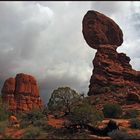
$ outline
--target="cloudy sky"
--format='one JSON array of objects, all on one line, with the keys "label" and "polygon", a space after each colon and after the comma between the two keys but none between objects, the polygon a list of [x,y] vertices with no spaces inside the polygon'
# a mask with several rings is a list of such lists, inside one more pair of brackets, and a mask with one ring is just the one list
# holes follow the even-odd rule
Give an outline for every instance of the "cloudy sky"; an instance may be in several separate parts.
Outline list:
[{"label": "cloudy sky", "polygon": [[140,32],[140,2],[133,2],[129,1],[125,2],[117,1],[108,2],[94,1],[90,2],[90,1],[69,2],[65,1],[48,1],[44,2],[32,1],[28,1],[24,2],[20,1],[21,2],[0,2],[0,89],[1,89],[5,80],[10,77],[14,77],[18,73],[26,73],[35,76],[38,82],[40,91],[41,97],[44,101],[48,100],[53,90],[61,86],[68,86],[77,91],[81,93],[81,92],[88,93],[88,88],[89,82],[93,67],[92,62],[96,51],[88,46],[85,41],[82,34],[82,20],[84,16],[88,10],[96,10],[105,14],[115,20],[116,23],[120,26],[123,31],[124,35],[124,42],[121,47],[118,48],[118,52],[123,52],[127,54],[131,59],[131,64],[136,70],[140,70],[140,38],[139,40]]}]

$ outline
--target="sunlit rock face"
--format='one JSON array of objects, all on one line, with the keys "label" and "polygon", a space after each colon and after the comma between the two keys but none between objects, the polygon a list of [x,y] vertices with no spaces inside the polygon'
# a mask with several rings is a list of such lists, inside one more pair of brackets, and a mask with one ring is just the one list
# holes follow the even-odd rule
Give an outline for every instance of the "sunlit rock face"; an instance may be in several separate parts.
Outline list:
[{"label": "sunlit rock face", "polygon": [[33,76],[21,73],[19,74],[17,74],[15,78],[9,78],[5,81],[1,92],[2,92],[2,99],[3,103],[7,104],[8,110],[13,111],[18,111],[25,112],[31,110],[33,108],[41,108],[43,104],[40,98],[39,91],[36,79]]},{"label": "sunlit rock face", "polygon": [[82,22],[83,30],[82,30],[84,38],[89,46],[94,49],[97,49],[93,63],[94,68],[92,74],[90,81],[88,96],[92,95],[105,93],[110,92],[110,93],[115,92],[134,92],[140,94],[140,72],[132,69],[132,67],[129,62],[130,62],[130,58],[123,53],[119,53],[115,50],[123,43],[123,34],[121,29],[120,28],[113,20],[106,16],[96,11],[88,11],[84,17]]}]

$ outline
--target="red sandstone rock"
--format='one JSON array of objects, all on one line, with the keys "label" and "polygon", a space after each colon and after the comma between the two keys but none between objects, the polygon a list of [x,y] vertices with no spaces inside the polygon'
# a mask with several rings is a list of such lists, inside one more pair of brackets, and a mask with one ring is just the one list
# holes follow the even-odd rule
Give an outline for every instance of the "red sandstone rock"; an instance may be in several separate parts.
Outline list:
[{"label": "red sandstone rock", "polygon": [[[133,67],[129,64],[130,58],[125,55],[126,54],[121,53],[117,53],[116,49],[115,49],[110,45],[100,45],[99,47],[98,45],[98,50],[93,61],[94,68],[93,73],[90,80],[89,91],[88,95],[98,94],[107,92],[109,91],[118,90],[123,92],[123,89],[126,88],[131,90],[139,94],[140,94],[140,89],[139,87],[140,83],[139,72],[136,71],[131,68]],[[128,90],[127,92],[129,92]]]},{"label": "red sandstone rock", "polygon": [[84,17],[83,20],[83,29],[82,31],[85,39],[88,45],[93,48],[98,49],[98,45],[106,45],[104,44],[117,45],[113,47],[115,47],[120,46],[123,42],[123,34],[120,28],[119,27],[113,20],[106,16],[96,11],[88,11]]},{"label": "red sandstone rock", "polygon": [[[14,96],[15,84],[15,79],[13,78],[8,78],[4,83],[3,87],[1,93],[2,91],[3,102],[7,104],[10,110],[15,110],[16,108],[16,104]],[[3,94],[4,93],[6,94]]]},{"label": "red sandstone rock", "polygon": [[94,67],[90,82],[88,96],[92,95],[104,93],[104,94],[108,92],[109,93],[117,92],[124,93],[129,93],[130,89],[132,92],[140,95],[140,72],[137,71],[132,69],[132,66],[128,63],[130,62],[130,58],[123,53],[118,53],[116,50],[118,46],[122,44],[123,40],[123,35],[121,30],[119,27],[113,20],[106,16],[98,12],[94,11],[88,11],[86,15],[84,16],[83,21],[83,34],[86,41],[90,47],[97,49],[97,51],[94,59],[93,62]]},{"label": "red sandstone rock", "polygon": [[2,93],[10,94],[14,94],[13,93],[15,89],[15,78],[11,78],[7,79],[4,83],[4,85],[2,89]]},{"label": "red sandstone rock", "polygon": [[17,92],[23,94],[32,94],[30,95],[34,96],[38,97],[39,96],[39,92],[37,84],[35,78],[29,75],[23,74],[17,74],[16,77],[16,83],[17,81],[15,92]]},{"label": "red sandstone rock", "polygon": [[26,74],[21,73],[16,75],[16,78],[10,78],[6,80],[3,86],[2,91],[2,98],[4,103],[8,104],[9,110],[16,111],[28,111],[32,109],[33,108],[41,108],[42,106],[42,102],[39,95],[39,91],[37,83],[34,77]]},{"label": "red sandstone rock", "polygon": [[140,100],[140,95],[136,94],[138,93],[132,92],[133,93],[129,92],[131,93],[127,93],[127,99],[128,101],[132,101],[139,102]]}]

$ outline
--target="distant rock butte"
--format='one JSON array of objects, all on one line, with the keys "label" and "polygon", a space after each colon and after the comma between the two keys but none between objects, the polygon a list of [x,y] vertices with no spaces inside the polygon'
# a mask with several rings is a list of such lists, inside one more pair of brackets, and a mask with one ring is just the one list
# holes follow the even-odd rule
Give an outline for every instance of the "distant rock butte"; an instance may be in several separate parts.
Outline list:
[{"label": "distant rock butte", "polygon": [[38,86],[36,81],[34,77],[26,74],[20,73],[21,74],[17,74],[15,78],[10,78],[5,81],[1,93],[2,91],[2,99],[3,103],[7,104],[8,105],[8,109],[12,111],[18,111],[25,112],[31,110],[33,108],[41,108],[43,104],[40,98]]},{"label": "distant rock butte", "polygon": [[123,93],[135,93],[140,94],[140,72],[132,69],[132,66],[128,63],[130,62],[130,58],[123,53],[119,53],[116,51],[117,47],[121,45],[123,42],[123,34],[120,28],[119,27],[113,20],[106,16],[98,12],[94,11],[88,11],[86,15],[84,16],[83,21],[83,35],[85,39],[89,46],[95,49],[97,49],[93,63],[94,67],[90,82],[88,95],[95,95],[110,92],[110,93],[114,92]]}]

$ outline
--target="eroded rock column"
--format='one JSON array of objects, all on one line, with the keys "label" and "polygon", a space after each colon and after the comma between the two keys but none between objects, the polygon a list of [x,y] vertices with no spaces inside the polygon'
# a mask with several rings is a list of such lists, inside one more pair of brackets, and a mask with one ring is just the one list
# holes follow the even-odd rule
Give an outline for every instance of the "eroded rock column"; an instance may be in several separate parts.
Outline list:
[{"label": "eroded rock column", "polygon": [[113,20],[106,16],[96,11],[88,11],[84,17],[82,22],[83,28],[82,32],[85,39],[87,43],[91,48],[96,49],[97,49],[93,63],[94,68],[92,74],[90,81],[89,90],[88,95],[90,96],[91,95],[100,94],[108,92],[122,92],[126,91],[123,89],[131,90],[129,91],[134,92],[140,94],[140,72],[133,70],[132,67],[129,62],[130,62],[130,58],[123,53],[119,53],[115,50],[123,43],[123,34],[121,29],[120,28]]}]

